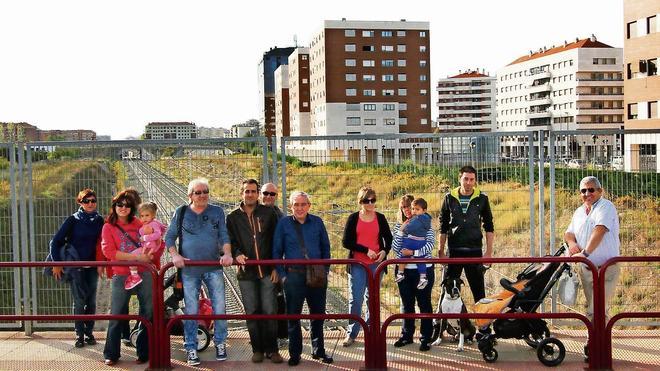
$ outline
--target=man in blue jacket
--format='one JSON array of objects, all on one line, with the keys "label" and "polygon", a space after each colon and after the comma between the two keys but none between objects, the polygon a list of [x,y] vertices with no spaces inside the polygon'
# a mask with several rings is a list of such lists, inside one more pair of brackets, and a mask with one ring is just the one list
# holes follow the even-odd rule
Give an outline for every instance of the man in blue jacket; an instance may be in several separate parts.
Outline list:
[{"label": "man in blue jacket", "polygon": [[[290,197],[292,215],[281,219],[277,225],[273,243],[273,259],[305,259],[304,249],[309,259],[330,259],[330,244],[327,231],[321,218],[309,213],[311,205],[309,194],[299,191],[294,191]],[[327,286],[318,288],[308,287],[306,283],[306,266],[277,266],[278,274],[283,284],[286,298],[287,314],[302,314],[303,302],[307,301],[310,314],[325,314]],[[302,351],[302,336],[300,320],[290,320],[288,325],[290,358],[288,363],[291,367],[299,364]],[[320,359],[325,363],[332,363],[333,359],[326,355],[323,336],[323,320],[311,320],[312,355],[313,359]],[[330,268],[326,267],[326,274]]]}]

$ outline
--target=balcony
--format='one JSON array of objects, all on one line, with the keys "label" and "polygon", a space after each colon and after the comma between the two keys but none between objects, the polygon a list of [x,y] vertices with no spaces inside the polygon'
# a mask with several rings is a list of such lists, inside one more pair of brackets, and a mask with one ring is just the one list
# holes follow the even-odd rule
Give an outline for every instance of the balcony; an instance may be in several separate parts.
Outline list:
[{"label": "balcony", "polygon": [[542,98],[538,98],[529,100],[528,102],[530,106],[536,106],[551,105],[552,103],[552,99],[549,97],[546,97]]},{"label": "balcony", "polygon": [[543,84],[532,86],[528,86],[527,89],[527,93],[529,94],[541,92],[552,91],[550,83],[545,83]]},{"label": "balcony", "polygon": [[526,114],[527,119],[531,120],[533,119],[550,118],[553,116],[552,115],[551,111],[544,111],[540,112],[530,112]]},{"label": "balcony", "polygon": [[543,71],[541,72],[540,72],[530,76],[530,77],[532,81],[537,80],[551,78],[552,76],[550,71]]},{"label": "balcony", "polygon": [[583,107],[585,108],[578,107],[578,115],[624,115],[624,108],[605,108]]},{"label": "balcony", "polygon": [[625,95],[621,94],[602,94],[582,93],[578,93],[577,96],[577,100],[580,101],[590,101],[613,100],[623,100]]},{"label": "balcony", "polygon": [[602,87],[619,86],[623,86],[623,79],[617,80],[602,80],[582,79],[577,79],[577,87]]}]

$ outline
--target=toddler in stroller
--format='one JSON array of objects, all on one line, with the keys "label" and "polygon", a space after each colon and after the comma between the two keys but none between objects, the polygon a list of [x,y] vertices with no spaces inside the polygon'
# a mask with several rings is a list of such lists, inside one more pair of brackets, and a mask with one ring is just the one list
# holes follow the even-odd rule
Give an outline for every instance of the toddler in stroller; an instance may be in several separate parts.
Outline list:
[{"label": "toddler in stroller", "polygon": [[[182,290],[173,290],[173,293],[164,301],[165,307],[165,313],[164,317],[165,325],[174,316],[183,314],[183,308],[179,306],[183,299]],[[213,326],[213,320],[198,320],[198,327],[197,331],[198,343],[198,351],[203,351],[209,346],[211,339],[210,331]],[[206,293],[203,286],[201,287],[198,307],[200,315],[209,315],[213,314],[211,302]],[[183,336],[183,325],[181,321],[176,321],[170,329],[170,335]],[[171,287],[175,284],[176,273],[169,276],[166,280],[164,285],[164,289]],[[130,341],[134,345],[137,339],[137,330],[139,322],[133,328],[131,332]]]},{"label": "toddler in stroller", "polygon": [[[473,313],[533,313],[537,310],[560,277],[565,270],[570,270],[570,266],[566,263],[533,263],[526,267],[517,277],[516,281],[512,282],[505,278],[500,279],[500,283],[505,290],[499,293],[480,300],[473,308]],[[546,321],[541,319],[482,319],[477,319],[476,322],[482,336],[478,336],[478,347],[487,362],[496,362],[498,354],[494,347],[496,338],[512,338],[523,339],[531,347],[537,349],[537,356],[540,362],[547,366],[555,366],[560,364],[565,356],[565,347],[561,341],[551,336]],[[564,254],[566,248],[563,244],[553,256],[560,256]],[[493,333],[489,333],[488,326],[493,323]]]}]

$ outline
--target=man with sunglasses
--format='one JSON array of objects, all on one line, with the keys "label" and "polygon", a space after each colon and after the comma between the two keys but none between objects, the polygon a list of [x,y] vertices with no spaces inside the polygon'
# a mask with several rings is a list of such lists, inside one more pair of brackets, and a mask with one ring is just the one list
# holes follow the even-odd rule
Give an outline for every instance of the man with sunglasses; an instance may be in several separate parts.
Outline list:
[{"label": "man with sunglasses", "polygon": [[279,218],[283,218],[284,214],[280,208],[276,204],[278,197],[278,189],[276,185],[272,183],[264,183],[261,188],[261,203],[266,206],[272,207],[275,211],[278,217]]},{"label": "man with sunglasses", "polygon": [[[602,197],[603,191],[600,181],[595,176],[587,176],[581,180],[579,189],[582,205],[577,208],[565,233],[564,238],[569,247],[569,254],[574,257],[585,257],[599,267],[609,259],[620,255],[619,222],[617,211],[612,202]],[[580,264],[579,273],[584,290],[587,306],[587,314],[588,319],[593,319],[593,280],[592,275],[587,265]],[[612,265],[605,271],[605,305],[609,304],[610,299],[614,294],[619,273],[619,265]]]},{"label": "man with sunglasses", "polygon": [[[279,281],[277,272],[272,265],[243,265],[248,261],[268,260],[272,259],[272,243],[275,229],[279,218],[273,208],[259,204],[259,183],[254,179],[248,179],[243,181],[241,188],[241,201],[240,206],[227,215],[227,227],[232,247],[233,254],[236,258],[236,262],[241,265],[237,274],[246,314],[260,314],[271,315],[277,313],[277,303],[275,283]],[[283,359],[278,351],[277,336],[277,325],[275,320],[246,320],[253,354],[251,359],[253,363],[259,363],[263,361],[265,356],[274,363],[282,363]]]}]

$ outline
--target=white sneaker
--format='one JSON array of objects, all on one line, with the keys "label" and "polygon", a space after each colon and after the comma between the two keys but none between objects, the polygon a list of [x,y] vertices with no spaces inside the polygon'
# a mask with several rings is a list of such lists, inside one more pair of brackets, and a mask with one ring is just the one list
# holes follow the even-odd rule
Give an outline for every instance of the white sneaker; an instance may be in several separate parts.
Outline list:
[{"label": "white sneaker", "polygon": [[403,273],[397,273],[396,277],[395,278],[395,282],[398,283],[404,280],[405,277]]},{"label": "white sneaker", "polygon": [[187,364],[191,366],[196,366],[201,364],[200,358],[198,357],[197,352],[196,350],[192,349],[187,351]]},{"label": "white sneaker", "polygon": [[428,284],[428,280],[424,277],[420,277],[419,284],[418,282],[417,289],[421,290],[425,288]]}]

